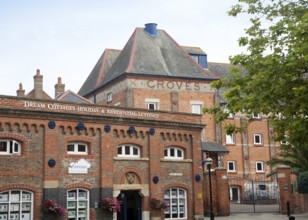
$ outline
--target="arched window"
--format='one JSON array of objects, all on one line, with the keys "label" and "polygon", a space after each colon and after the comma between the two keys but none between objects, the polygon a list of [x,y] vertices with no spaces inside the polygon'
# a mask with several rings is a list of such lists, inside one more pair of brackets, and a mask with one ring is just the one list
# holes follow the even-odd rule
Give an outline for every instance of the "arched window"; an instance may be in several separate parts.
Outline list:
[{"label": "arched window", "polygon": [[164,213],[165,219],[186,219],[187,217],[187,195],[186,190],[178,188],[173,188],[165,191],[164,196],[164,200],[169,203],[169,209],[165,210]]},{"label": "arched window", "polygon": [[21,153],[21,143],[17,141],[10,139],[0,139],[0,154],[9,155],[13,154],[20,155]]},{"label": "arched window", "polygon": [[69,190],[67,193],[67,204],[68,216],[68,220],[89,220],[89,191],[84,189],[72,189],[74,190]]},{"label": "arched window", "polygon": [[120,145],[118,148],[118,157],[127,157],[136,158],[140,158],[140,148],[138,146],[132,145]]},{"label": "arched window", "polygon": [[8,190],[10,191],[1,192],[0,195],[0,219],[3,220],[17,220],[22,219],[33,220],[33,193],[28,191],[22,190]]},{"label": "arched window", "polygon": [[67,146],[67,153],[70,154],[76,154],[87,155],[89,151],[88,148],[88,144],[84,142],[70,142]]},{"label": "arched window", "polygon": [[183,149],[176,147],[167,147],[169,148],[165,148],[164,153],[164,158],[167,159],[174,159],[183,160],[184,158],[184,153]]}]

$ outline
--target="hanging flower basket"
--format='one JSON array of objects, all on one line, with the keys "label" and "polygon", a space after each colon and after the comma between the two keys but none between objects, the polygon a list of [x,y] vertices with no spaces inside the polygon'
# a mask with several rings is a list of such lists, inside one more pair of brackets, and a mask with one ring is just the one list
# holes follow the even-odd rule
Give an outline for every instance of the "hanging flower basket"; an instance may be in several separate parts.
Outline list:
[{"label": "hanging flower basket", "polygon": [[45,200],[43,200],[41,204],[42,210],[45,214],[57,217],[61,217],[65,216],[65,208],[63,207],[53,200],[49,199]]},{"label": "hanging flower basket", "polygon": [[117,200],[112,199],[114,198],[103,198],[101,201],[101,206],[103,210],[111,212],[121,212],[121,203]]},{"label": "hanging flower basket", "polygon": [[164,210],[168,210],[169,208],[169,203],[165,201],[162,201],[156,198],[150,198],[150,207],[154,209]]}]

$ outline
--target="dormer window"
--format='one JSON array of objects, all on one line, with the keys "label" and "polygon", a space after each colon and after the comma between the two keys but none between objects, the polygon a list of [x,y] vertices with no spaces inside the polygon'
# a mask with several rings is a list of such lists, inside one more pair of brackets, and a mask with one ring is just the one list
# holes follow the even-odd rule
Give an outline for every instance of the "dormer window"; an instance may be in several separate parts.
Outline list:
[{"label": "dormer window", "polygon": [[191,58],[202,67],[204,68],[208,68],[207,63],[207,55],[203,54],[190,54]]},{"label": "dormer window", "polygon": [[0,154],[9,155],[20,155],[21,153],[21,143],[14,140],[6,139],[2,140],[0,140]]}]

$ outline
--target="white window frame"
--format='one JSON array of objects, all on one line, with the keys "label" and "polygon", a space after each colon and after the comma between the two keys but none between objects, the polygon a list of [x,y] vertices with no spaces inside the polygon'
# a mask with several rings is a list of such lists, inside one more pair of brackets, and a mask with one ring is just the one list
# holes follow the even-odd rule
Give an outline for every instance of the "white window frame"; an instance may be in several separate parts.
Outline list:
[{"label": "white window frame", "polygon": [[74,218],[75,219],[80,219],[89,220],[89,207],[90,195],[89,190],[79,188],[75,188],[67,191],[67,205],[68,219]]},{"label": "white window frame", "polygon": [[164,201],[168,203],[169,203],[169,209],[165,210],[164,212],[164,216],[166,220],[175,219],[187,219],[187,194],[186,190],[179,188],[171,188],[164,191]]},{"label": "white window frame", "polygon": [[[30,191],[16,189],[0,192],[0,213],[1,219],[9,220],[14,219],[22,219],[22,215],[28,215],[30,220],[33,220],[33,212],[34,194]],[[3,218],[6,216],[8,218]]]},{"label": "white window frame", "polygon": [[[262,134],[254,134],[253,139],[254,137],[254,145],[262,145],[263,143]],[[257,142],[256,138],[257,140],[257,136],[259,138],[259,142]]]},{"label": "white window frame", "polygon": [[[230,172],[236,172],[237,171],[236,168],[236,161],[227,161],[227,171]],[[233,169],[230,169],[230,166],[232,163]]]},{"label": "white window frame", "polygon": [[191,113],[196,114],[202,114],[203,102],[204,101],[190,101],[191,109]]},{"label": "white window frame", "polygon": [[[184,160],[184,150],[178,147],[166,147],[164,150],[164,158],[167,159],[180,160]],[[172,154],[172,150],[174,155],[170,155]],[[180,153],[182,155],[179,155],[179,151]]]},{"label": "white window frame", "polygon": [[[155,99],[147,98],[145,100],[147,108],[147,109],[152,110],[158,110],[159,108],[159,99]],[[151,107],[152,105],[153,107],[153,108]]]},{"label": "white window frame", "polygon": [[158,108],[158,103],[154,102],[147,102],[147,109],[152,110],[157,110]]},{"label": "white window frame", "polygon": [[[6,151],[0,151],[0,155],[20,155],[21,153],[21,143],[15,140],[11,139],[0,139],[0,144],[6,144]],[[17,150],[14,148],[17,147]]]},{"label": "white window frame", "polygon": [[[119,157],[130,158],[140,158],[141,156],[140,149],[141,148],[135,145],[125,144],[118,146],[117,156]],[[134,154],[134,149],[138,150],[137,151],[137,154]],[[129,152],[126,152],[126,150],[127,148]]]},{"label": "white window frame", "polygon": [[252,113],[252,118],[255,119],[261,119],[261,117],[260,113]]},{"label": "white window frame", "polygon": [[111,102],[113,98],[112,96],[112,92],[108,92],[110,93],[107,93],[107,102]]},{"label": "white window frame", "polygon": [[[69,142],[67,146],[67,154],[76,155],[88,155],[89,151],[89,147],[88,143],[84,142]],[[80,145],[84,145],[85,147],[85,152],[83,151],[79,151],[78,146]],[[73,151],[69,151],[68,147],[69,145],[73,145],[74,146],[74,150]]]},{"label": "white window frame", "polygon": [[[261,173],[265,172],[265,165],[263,161],[256,161],[256,172]],[[261,166],[261,169],[258,169],[258,164],[262,165]]]},{"label": "white window frame", "polygon": [[233,134],[230,135],[226,134],[226,144],[235,144],[235,135]]}]

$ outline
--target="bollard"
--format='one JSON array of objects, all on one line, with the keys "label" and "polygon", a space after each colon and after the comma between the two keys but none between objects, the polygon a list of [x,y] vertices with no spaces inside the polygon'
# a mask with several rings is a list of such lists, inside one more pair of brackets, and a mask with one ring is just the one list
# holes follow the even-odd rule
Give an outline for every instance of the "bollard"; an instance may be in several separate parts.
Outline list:
[{"label": "bollard", "polygon": [[287,216],[291,217],[289,216],[291,216],[290,207],[290,203],[291,202],[287,201]]}]

